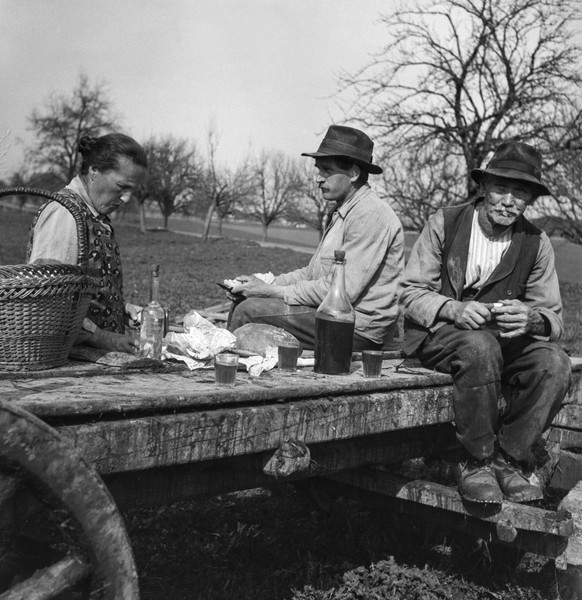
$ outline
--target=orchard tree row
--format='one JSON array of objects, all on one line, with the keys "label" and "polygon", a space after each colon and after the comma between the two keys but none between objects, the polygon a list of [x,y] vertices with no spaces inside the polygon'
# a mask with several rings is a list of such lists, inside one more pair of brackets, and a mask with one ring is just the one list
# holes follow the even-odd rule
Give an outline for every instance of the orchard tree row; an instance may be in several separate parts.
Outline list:
[{"label": "orchard tree row", "polygon": [[[535,203],[538,215],[547,214],[570,224],[582,222],[582,51],[572,27],[577,23],[580,0],[419,0],[381,16],[387,42],[361,70],[340,76],[336,104],[343,112],[343,122],[364,128],[376,141],[375,162],[385,167],[383,176],[372,181],[376,191],[388,198],[408,229],[419,230],[431,214],[440,207],[469,200],[478,192],[469,175],[472,168],[481,166],[501,140],[515,139],[533,143],[544,155],[545,179],[555,195]],[[211,224],[232,216],[259,220],[266,238],[270,224],[284,219],[323,230],[327,209],[317,190],[312,162],[277,151],[264,151],[235,165],[219,164],[216,157],[220,141],[213,127],[209,126],[206,139],[197,142],[168,135],[142,140],[150,161],[149,175],[137,194],[145,232],[145,207],[156,204],[166,224],[172,214],[194,214],[205,219],[206,238]],[[54,190],[70,180],[78,168],[77,144],[82,134],[99,135],[118,128],[118,120],[103,84],[93,84],[83,74],[71,94],[51,96],[42,107],[33,111],[28,121],[37,141],[27,156],[27,165],[8,183],[38,185]]]}]

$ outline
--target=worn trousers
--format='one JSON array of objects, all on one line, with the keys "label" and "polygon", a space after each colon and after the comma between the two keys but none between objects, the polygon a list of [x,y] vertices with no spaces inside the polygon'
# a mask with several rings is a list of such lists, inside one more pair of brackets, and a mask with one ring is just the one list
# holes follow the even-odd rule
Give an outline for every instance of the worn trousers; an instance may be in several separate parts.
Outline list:
[{"label": "worn trousers", "polygon": [[[269,324],[281,328],[295,336],[299,341],[304,349],[310,350],[314,349],[315,333],[315,318],[316,308],[305,306],[288,305],[282,299],[266,298],[248,298],[239,303],[234,303],[229,315],[227,327],[231,332],[247,323],[258,323]],[[376,350],[381,349],[382,345],[365,338],[355,331],[353,341],[353,351],[359,351],[367,349]]]},{"label": "worn trousers", "polygon": [[[522,336],[512,339],[500,338],[495,331],[460,329],[449,323],[429,335],[417,353],[424,367],[452,374],[455,423],[458,440],[471,456],[482,459],[492,456],[497,445],[517,461],[529,461],[533,447],[550,424],[558,411],[570,385],[571,369],[569,358],[557,344]],[[500,397],[504,399],[504,407],[499,411]]]}]

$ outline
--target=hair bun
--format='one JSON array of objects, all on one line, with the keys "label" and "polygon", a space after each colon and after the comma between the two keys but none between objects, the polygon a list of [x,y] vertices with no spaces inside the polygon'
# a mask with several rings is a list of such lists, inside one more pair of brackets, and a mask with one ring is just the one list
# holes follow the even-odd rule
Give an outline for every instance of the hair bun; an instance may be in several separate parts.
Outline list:
[{"label": "hair bun", "polygon": [[81,137],[78,146],[78,152],[82,155],[86,154],[92,150],[98,141],[96,137],[86,135]]}]

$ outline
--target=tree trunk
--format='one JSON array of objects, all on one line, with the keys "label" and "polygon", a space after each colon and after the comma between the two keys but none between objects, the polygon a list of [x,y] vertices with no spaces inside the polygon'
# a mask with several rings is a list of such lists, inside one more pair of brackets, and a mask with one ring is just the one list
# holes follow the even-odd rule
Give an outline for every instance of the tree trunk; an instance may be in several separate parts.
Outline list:
[{"label": "tree trunk", "polygon": [[263,241],[267,241],[268,239],[268,224],[264,223],[262,225],[263,237]]},{"label": "tree trunk", "polygon": [[223,224],[223,218],[219,213],[218,215],[218,221],[217,225],[218,231],[218,236],[221,237],[223,236],[223,232],[222,228]]},{"label": "tree trunk", "polygon": [[167,230],[168,226],[168,223],[169,215],[165,214],[163,216],[163,229],[166,230]]},{"label": "tree trunk", "polygon": [[141,203],[139,204],[139,208],[140,232],[144,235],[147,231],[146,226],[145,207],[145,203]]},{"label": "tree trunk", "polygon": [[215,210],[215,204],[213,201],[208,208],[205,220],[203,235],[203,241],[208,241],[209,233],[213,215]]}]

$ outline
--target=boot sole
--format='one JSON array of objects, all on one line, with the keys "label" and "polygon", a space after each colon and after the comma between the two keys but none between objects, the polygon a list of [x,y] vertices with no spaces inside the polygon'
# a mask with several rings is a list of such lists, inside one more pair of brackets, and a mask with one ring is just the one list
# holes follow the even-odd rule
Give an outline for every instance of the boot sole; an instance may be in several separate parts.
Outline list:
[{"label": "boot sole", "polygon": [[471,498],[461,495],[461,499],[464,501],[477,504],[483,504],[492,505],[496,504],[498,505],[503,503],[503,499],[499,500],[485,500],[483,499]]}]

